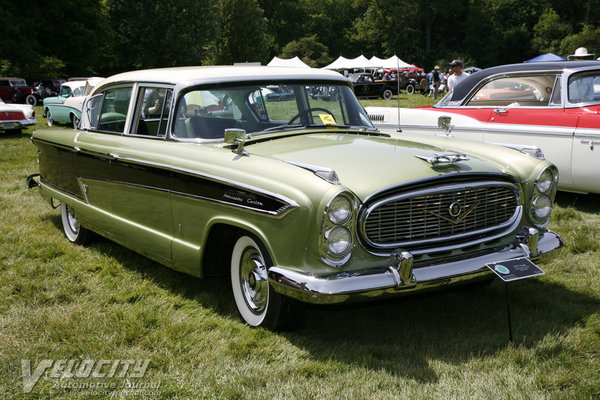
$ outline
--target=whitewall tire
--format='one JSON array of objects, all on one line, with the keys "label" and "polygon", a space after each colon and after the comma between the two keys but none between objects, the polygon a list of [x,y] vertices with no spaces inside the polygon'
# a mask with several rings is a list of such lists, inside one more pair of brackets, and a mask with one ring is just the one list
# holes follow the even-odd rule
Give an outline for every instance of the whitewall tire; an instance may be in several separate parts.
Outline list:
[{"label": "whitewall tire", "polygon": [[249,325],[255,327],[262,327],[273,330],[286,329],[296,326],[301,316],[302,308],[300,304],[277,293],[269,286],[267,274],[272,262],[263,245],[252,237],[243,235],[239,237],[233,247],[231,258],[231,268],[230,272],[233,295],[239,313],[244,321]]},{"label": "whitewall tire", "polygon": [[70,242],[77,244],[85,244],[88,239],[88,230],[84,228],[80,225],[72,208],[65,203],[61,203],[61,219],[63,227],[63,231]]}]

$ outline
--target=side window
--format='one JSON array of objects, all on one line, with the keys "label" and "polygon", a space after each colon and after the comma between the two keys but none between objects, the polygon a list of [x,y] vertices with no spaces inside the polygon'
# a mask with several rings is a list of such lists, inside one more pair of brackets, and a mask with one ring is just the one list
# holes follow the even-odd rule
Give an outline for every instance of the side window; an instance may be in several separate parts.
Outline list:
[{"label": "side window", "polygon": [[577,103],[595,101],[600,100],[600,75],[596,72],[589,73],[585,73],[574,75],[569,78],[568,89],[568,100],[572,103]]},{"label": "side window", "polygon": [[60,96],[62,97],[66,97],[70,95],[71,93],[71,88],[67,86],[62,86],[60,92]]},{"label": "side window", "polygon": [[497,79],[488,82],[476,92],[467,105],[472,106],[490,106],[529,107],[541,107],[548,106],[555,82],[556,78],[554,75],[541,75],[537,76],[515,76]]},{"label": "side window", "polygon": [[550,105],[561,105],[562,103],[561,82],[561,77],[559,76],[556,80],[552,96],[550,103]]},{"label": "side window", "polygon": [[208,90],[193,90],[184,94],[178,102],[174,132],[174,136],[181,138],[223,139],[225,129],[242,127],[241,123],[243,119],[240,109],[237,105],[235,99],[239,99],[240,93],[235,90],[227,91]]},{"label": "side window", "polygon": [[82,96],[84,93],[84,86],[82,86],[75,88],[73,91],[73,96]]},{"label": "side window", "polygon": [[172,101],[172,89],[161,87],[140,87],[137,104],[135,123],[133,128],[133,132],[138,135],[142,135],[156,137],[164,137],[167,127],[168,119]]},{"label": "side window", "polygon": [[109,132],[122,133],[124,130],[127,117],[127,113],[130,101],[132,89],[131,87],[118,87],[120,88],[110,89],[104,92],[104,101],[103,101],[98,122],[98,130]]},{"label": "side window", "polygon": [[92,97],[87,100],[86,105],[86,115],[87,121],[91,130],[98,130],[99,118],[103,100],[104,96],[103,94],[99,94]]}]

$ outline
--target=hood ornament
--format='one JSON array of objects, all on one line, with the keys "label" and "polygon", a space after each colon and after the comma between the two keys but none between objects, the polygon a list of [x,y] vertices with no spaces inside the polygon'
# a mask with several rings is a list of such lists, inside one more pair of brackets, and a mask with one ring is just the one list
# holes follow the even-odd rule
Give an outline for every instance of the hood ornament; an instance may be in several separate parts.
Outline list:
[{"label": "hood ornament", "polygon": [[429,157],[425,156],[417,155],[414,156],[429,163],[434,166],[443,165],[450,165],[456,162],[461,161],[466,161],[471,159],[467,155],[458,153],[443,153],[441,154],[435,154]]}]

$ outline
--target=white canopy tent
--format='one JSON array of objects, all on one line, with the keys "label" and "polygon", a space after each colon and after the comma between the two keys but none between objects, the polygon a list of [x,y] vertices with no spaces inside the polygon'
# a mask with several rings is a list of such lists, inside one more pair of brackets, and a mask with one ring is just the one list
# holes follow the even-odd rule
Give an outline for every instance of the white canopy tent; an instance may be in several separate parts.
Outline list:
[{"label": "white canopy tent", "polygon": [[311,68],[307,64],[302,61],[299,57],[296,56],[290,59],[284,59],[276,57],[273,58],[266,66],[288,67],[307,68]]},{"label": "white canopy tent", "polygon": [[[377,58],[377,63],[383,63],[382,67],[385,68],[389,69],[396,68],[402,69],[403,68],[414,68],[414,66],[405,62],[395,55],[393,56],[388,58],[384,60]],[[370,60],[374,63],[375,63],[374,59],[377,57],[374,57]]]},{"label": "white canopy tent", "polygon": [[350,60],[342,56],[340,56],[340,57],[330,64],[322,68],[325,69],[339,70],[352,68],[354,67],[349,67],[350,63]]},{"label": "white canopy tent", "polygon": [[413,68],[413,66],[403,61],[395,55],[386,59],[382,59],[378,57],[374,56],[369,60],[363,55],[352,59],[348,59],[342,56],[341,56],[332,63],[322,68],[325,69],[339,70],[360,69],[387,68]]}]

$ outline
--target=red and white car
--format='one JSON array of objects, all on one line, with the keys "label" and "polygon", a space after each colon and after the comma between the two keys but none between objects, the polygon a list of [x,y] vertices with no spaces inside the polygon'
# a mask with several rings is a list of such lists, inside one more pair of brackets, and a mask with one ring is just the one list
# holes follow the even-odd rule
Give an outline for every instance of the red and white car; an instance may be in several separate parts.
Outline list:
[{"label": "red and white car", "polygon": [[33,106],[26,104],[6,104],[0,98],[0,131],[3,131],[7,133],[20,133],[24,127],[30,126],[36,124],[35,113]]},{"label": "red and white car", "polygon": [[600,193],[600,83],[600,61],[567,61],[563,62],[514,64],[490,68],[474,73],[466,78],[434,106],[414,109],[402,108],[366,107],[367,111],[375,126],[394,135],[400,135],[404,132],[432,135],[448,134],[461,139],[490,142],[516,148],[532,155],[542,156],[536,148],[540,149],[546,159],[554,163],[560,169],[559,189],[567,191]]}]

